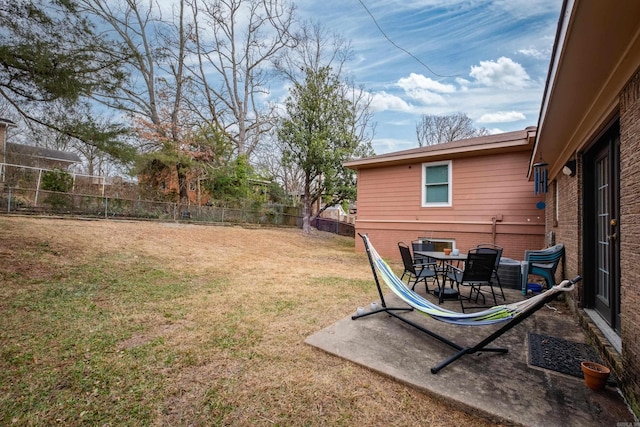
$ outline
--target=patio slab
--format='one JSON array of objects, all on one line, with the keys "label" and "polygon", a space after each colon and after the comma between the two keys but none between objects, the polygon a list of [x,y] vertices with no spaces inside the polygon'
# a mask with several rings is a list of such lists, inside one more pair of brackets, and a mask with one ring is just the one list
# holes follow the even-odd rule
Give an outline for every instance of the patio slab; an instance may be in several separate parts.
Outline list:
[{"label": "patio slab", "polygon": [[[554,336],[577,342],[586,342],[586,336],[576,320],[570,313],[562,301],[557,301],[543,308],[492,343],[491,347],[506,347],[509,351],[505,354],[487,352],[464,356],[433,375],[429,369],[453,354],[455,350],[420,331],[384,313],[380,313],[352,320],[350,315],[308,337],[305,342],[324,351],[375,371],[448,402],[461,410],[500,423],[529,426],[581,426],[626,425],[637,421],[616,387],[608,386],[603,391],[594,391],[586,387],[583,379],[528,365],[527,333],[532,332]],[[401,315],[463,346],[472,346],[500,326],[455,326],[434,320],[414,311]],[[392,294],[385,297],[388,307],[407,307]],[[522,298],[520,291],[505,289],[508,302]],[[459,309],[457,301],[443,302],[446,308]]]}]

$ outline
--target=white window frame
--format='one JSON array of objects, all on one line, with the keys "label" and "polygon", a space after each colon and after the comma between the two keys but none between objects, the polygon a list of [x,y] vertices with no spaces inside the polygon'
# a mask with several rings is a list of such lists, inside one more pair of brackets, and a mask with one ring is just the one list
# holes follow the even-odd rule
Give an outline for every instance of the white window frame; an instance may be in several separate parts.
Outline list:
[{"label": "white window frame", "polygon": [[[443,243],[447,245],[444,247],[449,247],[452,249],[456,249],[456,240],[454,239],[442,238],[419,238],[419,240],[424,241],[435,243]],[[438,251],[438,248],[436,248],[436,251]]]},{"label": "white window frame", "polygon": [[[452,207],[452,160],[424,163],[422,165],[421,194],[422,192],[422,207]],[[435,202],[427,203],[426,199],[427,195],[426,176],[426,172],[428,167],[438,166],[442,165],[448,165],[448,202]]]}]

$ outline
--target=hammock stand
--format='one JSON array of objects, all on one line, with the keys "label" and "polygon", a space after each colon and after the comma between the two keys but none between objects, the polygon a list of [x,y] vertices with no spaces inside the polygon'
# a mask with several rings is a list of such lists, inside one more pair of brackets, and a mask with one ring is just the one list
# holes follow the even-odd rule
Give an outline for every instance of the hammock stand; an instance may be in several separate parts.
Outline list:
[{"label": "hammock stand", "polygon": [[[487,347],[492,342],[526,319],[546,304],[554,300],[560,291],[572,291],[575,283],[582,279],[579,275],[571,280],[565,280],[551,289],[528,300],[508,306],[499,306],[481,313],[475,313],[465,314],[439,308],[407,288],[401,280],[396,276],[379,256],[369,241],[368,236],[358,233],[363,240],[381,302],[381,307],[372,311],[352,316],[352,320],[383,312],[421,331],[456,350],[454,354],[431,368],[431,373],[435,374],[445,367],[466,355],[483,351],[488,352],[507,353],[509,349],[503,348]],[[500,328],[473,346],[469,347],[462,346],[428,329],[423,326],[396,313],[412,311],[415,309],[421,313],[438,320],[454,324],[473,325],[484,325],[502,322],[507,322]],[[403,292],[407,292],[419,302],[427,304],[427,308],[422,304],[412,304],[410,299],[402,298],[411,307],[387,307],[379,280],[376,266],[384,268],[383,272],[393,275],[398,282],[402,283]],[[523,302],[524,309],[518,311],[517,307]],[[394,292],[397,291],[385,281]],[[461,318],[461,322],[455,321]],[[432,310],[432,306],[437,308]]]}]

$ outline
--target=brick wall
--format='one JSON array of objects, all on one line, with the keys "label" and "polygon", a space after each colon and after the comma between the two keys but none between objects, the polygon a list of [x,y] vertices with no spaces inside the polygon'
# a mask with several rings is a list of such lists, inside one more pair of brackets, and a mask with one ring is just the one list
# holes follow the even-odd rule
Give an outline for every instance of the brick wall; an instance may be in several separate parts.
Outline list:
[{"label": "brick wall", "polygon": [[[482,233],[448,232],[444,231],[436,232],[425,232],[423,228],[417,227],[413,229],[407,228],[393,229],[389,227],[382,228],[367,226],[356,223],[356,233],[368,234],[376,249],[382,256],[397,261],[401,260],[397,244],[400,240],[408,244],[420,237],[425,237],[429,239],[455,239],[455,245],[461,252],[465,253],[470,249],[482,243],[493,243],[493,233]],[[495,243],[504,248],[503,257],[522,260],[526,249],[540,249],[545,247],[544,236],[537,234],[515,234],[501,233],[497,231]],[[356,251],[364,251],[364,246],[360,237],[356,235]]]},{"label": "brick wall", "polygon": [[621,131],[620,160],[620,236],[621,298],[622,354],[624,370],[623,384],[626,394],[635,408],[640,408],[640,330],[638,326],[640,322],[640,164],[637,157],[640,150],[640,73],[637,73],[624,90],[620,100],[620,125]]},{"label": "brick wall", "polygon": [[[640,408],[640,330],[637,326],[640,322],[640,164],[637,157],[640,150],[640,71],[629,82],[620,96],[620,227],[621,313],[622,364],[619,374],[623,391],[631,406],[637,413]],[[547,234],[554,232],[556,243],[564,243],[566,251],[564,269],[558,272],[557,279],[573,277],[583,271],[583,245],[582,172],[581,155],[575,156],[578,172],[576,176],[570,177],[560,174],[552,183],[546,197],[545,229]],[[584,282],[581,282],[571,296],[570,305],[575,308],[584,306],[582,299]]]},{"label": "brick wall", "polygon": [[[547,206],[546,225],[547,234],[554,233],[556,243],[561,243],[565,245],[565,258],[562,265],[558,269],[556,273],[556,280],[560,281],[567,278],[573,278],[582,271],[581,230],[582,224],[581,211],[581,194],[580,190],[582,186],[580,178],[582,174],[577,174],[571,178],[563,174],[559,174],[550,187],[546,202]],[[581,297],[583,283],[580,282],[578,292],[573,292],[573,296],[580,307],[582,304]]]}]

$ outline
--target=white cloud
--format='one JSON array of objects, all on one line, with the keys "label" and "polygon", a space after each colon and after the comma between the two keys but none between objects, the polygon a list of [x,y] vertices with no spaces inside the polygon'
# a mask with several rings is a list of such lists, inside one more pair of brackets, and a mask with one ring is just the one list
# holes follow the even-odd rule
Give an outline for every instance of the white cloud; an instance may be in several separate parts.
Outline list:
[{"label": "white cloud", "polygon": [[415,148],[419,148],[418,147],[417,137],[415,140],[404,139],[386,138],[374,138],[372,142],[372,146],[376,154],[380,154],[384,153],[393,152]]},{"label": "white cloud", "polygon": [[418,89],[431,91],[441,93],[452,93],[456,91],[455,85],[447,84],[443,84],[425,76],[420,74],[411,73],[409,77],[399,79],[397,85],[407,91],[415,90]]},{"label": "white cloud", "polygon": [[493,135],[505,133],[505,131],[499,128],[490,128],[492,129],[487,129],[490,134]]},{"label": "white cloud", "polygon": [[508,112],[500,112],[483,114],[477,121],[480,123],[505,123],[517,121],[526,119],[526,117],[523,113],[514,111]]},{"label": "white cloud", "polygon": [[410,111],[411,107],[408,103],[399,97],[391,94],[386,93],[385,91],[381,91],[373,94],[372,97],[371,107],[374,112],[385,111],[389,110],[400,111]]},{"label": "white cloud", "polygon": [[425,105],[433,105],[435,104],[440,105],[444,105],[447,103],[445,99],[442,95],[427,90],[419,89],[413,89],[406,92],[409,97],[418,102]]},{"label": "white cloud", "polygon": [[471,67],[470,76],[474,78],[481,84],[492,87],[507,88],[523,88],[529,85],[530,77],[521,65],[506,57],[502,57],[495,61],[480,61],[480,65]]},{"label": "white cloud", "polygon": [[456,82],[459,84],[461,92],[462,91],[467,91],[469,90],[469,86],[471,83],[469,80],[459,77],[457,79],[456,77]]},{"label": "white cloud", "polygon": [[526,56],[532,57],[536,59],[547,59],[549,56],[549,51],[543,51],[533,48],[529,48],[531,49],[519,49],[517,52]]},{"label": "white cloud", "polygon": [[503,9],[517,19],[531,19],[537,15],[543,14],[550,10],[556,10],[560,2],[557,0],[537,0],[535,3],[535,7],[532,7],[532,2],[529,0],[497,0],[491,5],[499,9]]},{"label": "white cloud", "polygon": [[445,99],[440,93],[454,93],[456,90],[455,86],[450,84],[444,84],[426,77],[420,74],[411,73],[409,77],[399,79],[396,85],[404,90],[407,95],[414,100],[422,104],[428,105],[437,104],[442,105],[447,103]]}]

